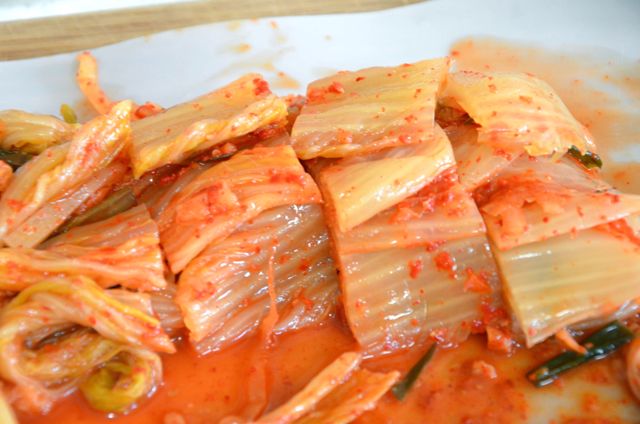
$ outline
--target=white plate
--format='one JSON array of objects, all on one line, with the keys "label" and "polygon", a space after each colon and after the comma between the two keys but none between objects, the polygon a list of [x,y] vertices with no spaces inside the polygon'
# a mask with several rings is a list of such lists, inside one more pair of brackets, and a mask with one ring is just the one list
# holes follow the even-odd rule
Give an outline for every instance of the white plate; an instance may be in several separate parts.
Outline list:
[{"label": "white plate", "polygon": [[[132,98],[140,103],[151,99],[165,106],[186,100],[223,84],[247,72],[260,72],[277,85],[277,71],[286,72],[303,86],[310,81],[339,69],[354,69],[375,65],[392,65],[446,54],[452,42],[466,36],[486,35],[523,41],[557,49],[608,49],[635,60],[640,58],[640,0],[587,1],[583,0],[449,0],[433,0],[420,4],[372,13],[292,17],[213,24],[162,33],[93,50],[100,62],[100,74],[105,90],[114,98]],[[56,56],[0,63],[0,109],[18,108],[36,112],[57,114],[61,103],[73,103],[82,97],[74,83],[75,53]],[[239,53],[241,43],[252,47],[247,52]]]},{"label": "white plate", "polygon": [[[375,65],[393,65],[446,54],[454,41],[469,36],[493,36],[555,49],[611,53],[636,61],[640,58],[640,0],[595,1],[575,0],[464,0],[434,1],[373,13],[320,16],[288,17],[206,25],[177,31],[172,31],[93,50],[100,62],[100,76],[104,89],[114,99],[133,98],[136,102],[155,101],[162,105],[171,105],[209,91],[247,72],[262,72],[279,93],[302,92],[309,81],[341,69],[354,69]],[[51,57],[0,63],[0,109],[17,108],[36,112],[57,114],[61,103],[75,104],[82,97],[74,82],[75,54],[64,54]],[[558,396],[533,390],[529,393],[531,422],[546,422],[561,410],[568,411],[581,406],[578,396]],[[625,422],[640,422],[640,407],[630,404],[619,408],[619,417]],[[613,399],[620,397],[620,388],[612,387],[603,395]],[[277,76],[282,71],[299,83],[299,88],[291,89],[291,80]],[[568,386],[565,393],[577,393],[585,388]]]}]

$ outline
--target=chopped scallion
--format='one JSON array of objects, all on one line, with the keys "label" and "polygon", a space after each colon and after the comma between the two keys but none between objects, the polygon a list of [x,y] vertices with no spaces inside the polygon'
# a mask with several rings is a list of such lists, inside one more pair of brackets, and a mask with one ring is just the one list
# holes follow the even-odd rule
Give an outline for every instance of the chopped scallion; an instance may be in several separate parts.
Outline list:
[{"label": "chopped scallion", "polygon": [[561,374],[575,368],[584,363],[603,358],[629,342],[634,338],[633,333],[626,327],[618,321],[614,321],[594,333],[585,339],[582,344],[588,351],[583,355],[573,351],[568,351],[556,356],[528,373],[527,377],[536,387],[540,387],[550,384]]},{"label": "chopped scallion", "polygon": [[583,165],[586,169],[601,168],[603,164],[601,159],[599,155],[595,153],[588,151],[582,153],[577,147],[573,146],[568,150],[568,154],[570,155]]},{"label": "chopped scallion", "polygon": [[417,380],[423,369],[433,356],[436,349],[436,344],[434,343],[425,354],[409,371],[403,379],[392,387],[391,391],[398,400],[403,400]]}]

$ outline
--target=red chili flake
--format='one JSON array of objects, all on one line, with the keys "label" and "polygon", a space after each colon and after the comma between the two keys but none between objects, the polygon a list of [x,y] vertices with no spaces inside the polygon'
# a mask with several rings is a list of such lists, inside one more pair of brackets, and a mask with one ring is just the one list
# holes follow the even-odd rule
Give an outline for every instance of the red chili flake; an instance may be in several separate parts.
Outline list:
[{"label": "red chili flake", "polygon": [[320,102],[325,100],[325,92],[323,89],[315,88],[309,88],[307,92],[307,97],[310,103],[311,102]]},{"label": "red chili flake", "polygon": [[284,183],[297,184],[304,187],[306,181],[305,174],[288,171],[284,171],[274,168],[269,170],[270,180],[271,183]]},{"label": "red chili flake", "polygon": [[640,247],[640,234],[636,234],[634,231],[625,219],[621,219],[597,226],[596,229],[607,232],[619,238],[628,240],[629,241]]},{"label": "red chili flake", "polygon": [[412,137],[408,135],[404,134],[400,134],[398,138],[401,143],[404,144],[410,144],[412,139]]},{"label": "red chili flake", "polygon": [[491,293],[492,291],[491,287],[488,282],[486,275],[482,273],[478,273],[474,272],[472,268],[466,268],[465,271],[467,275],[467,278],[464,283],[463,287],[465,292],[484,293]]},{"label": "red chili flake", "polygon": [[451,56],[456,57],[460,55],[460,52],[456,50],[452,50],[451,52]]},{"label": "red chili flake", "polygon": [[522,101],[527,104],[531,104],[533,99],[529,96],[520,95],[519,98]]},{"label": "red chili flake", "polygon": [[412,279],[416,279],[419,275],[423,269],[423,261],[419,258],[414,260],[410,260],[408,263],[409,270],[409,274]]},{"label": "red chili flake", "polygon": [[487,338],[487,347],[491,350],[507,354],[511,352],[513,345],[513,339],[510,333],[506,329],[502,329],[496,328],[492,326],[486,326]]},{"label": "red chili flake", "polygon": [[400,66],[405,67],[411,67],[412,65],[413,64],[405,63]]},{"label": "red chili flake", "polygon": [[338,94],[342,94],[346,91],[345,90],[343,86],[340,82],[336,81],[334,81],[328,86],[327,91],[333,93]]},{"label": "red chili flake", "polygon": [[417,88],[419,89],[416,89],[414,94],[414,98],[416,98],[421,94],[422,90],[423,89]]},{"label": "red chili flake", "polygon": [[353,141],[353,134],[349,131],[339,128],[338,127],[336,134],[336,143],[341,144],[351,144]]},{"label": "red chili flake", "polygon": [[285,131],[284,127],[277,125],[269,125],[256,130],[253,134],[259,138],[257,139],[264,140],[269,139]]},{"label": "red chili flake", "polygon": [[21,209],[25,207],[25,203],[19,200],[15,199],[8,199],[7,201],[7,205],[15,212],[20,212]]},{"label": "red chili flake", "polygon": [[543,216],[543,221],[544,223],[548,223],[549,221],[549,217],[545,216],[544,218]]},{"label": "red chili flake", "polygon": [[286,254],[284,254],[278,259],[278,263],[282,265],[283,264],[285,264],[290,259],[290,255]]},{"label": "red chili flake", "polygon": [[437,269],[444,271],[448,273],[450,277],[454,277],[455,273],[455,262],[449,253],[445,252],[440,252],[433,259]]},{"label": "red chili flake", "polygon": [[150,102],[146,102],[146,103],[142,105],[137,107],[133,115],[138,119],[143,119],[147,117],[155,115],[163,111],[163,108],[155,104]]},{"label": "red chili flake", "polygon": [[309,259],[305,258],[304,258],[300,260],[300,265],[299,263],[298,269],[304,273],[306,273],[310,270],[311,266],[311,263]]},{"label": "red chili flake", "polygon": [[416,318],[412,318],[410,322],[412,326],[417,327],[421,324],[420,323]]},{"label": "red chili flake", "polygon": [[255,86],[254,91],[255,96],[259,96],[270,93],[270,91],[268,83],[263,79],[259,78],[254,78],[253,82]]},{"label": "red chili flake", "polygon": [[426,251],[429,252],[434,252],[439,249],[439,248],[443,243],[444,245],[444,241],[440,240],[441,241],[427,242],[425,245]]},{"label": "red chili flake", "polygon": [[496,379],[498,375],[494,366],[482,360],[475,360],[472,365],[472,374],[475,376],[481,377],[485,379],[492,380]]},{"label": "red chili flake", "polygon": [[97,321],[95,317],[94,316],[90,316],[89,315],[88,320],[91,326],[95,326],[97,323]]},{"label": "red chili flake", "polygon": [[412,114],[405,117],[404,116],[404,120],[408,123],[417,122],[417,117],[416,119],[415,115]]},{"label": "red chili flake", "polygon": [[358,82],[359,82],[365,79],[367,77],[358,76],[360,77],[356,77],[355,81]]},{"label": "red chili flake", "polygon": [[491,93],[495,93],[497,89],[496,85],[494,84],[489,84],[488,86],[489,90]]}]

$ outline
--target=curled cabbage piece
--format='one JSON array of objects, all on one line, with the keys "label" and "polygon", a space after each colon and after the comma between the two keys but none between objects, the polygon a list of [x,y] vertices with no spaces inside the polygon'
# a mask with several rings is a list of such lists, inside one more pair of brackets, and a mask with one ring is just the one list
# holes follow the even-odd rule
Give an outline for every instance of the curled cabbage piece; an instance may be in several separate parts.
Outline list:
[{"label": "curled cabbage piece", "polygon": [[80,386],[80,390],[85,398],[93,408],[100,411],[124,413],[128,411],[136,401],[151,393],[162,380],[162,367],[161,358],[154,352],[143,349],[129,349],[120,353],[102,365],[85,380]]},{"label": "curled cabbage piece", "polygon": [[136,178],[148,171],[170,163],[179,163],[198,153],[208,150],[227,141],[231,141],[261,128],[273,125],[283,127],[287,116],[287,106],[285,101],[270,92],[267,82],[259,74],[248,74],[224,87],[186,103],[177,105],[153,116],[135,122],[132,126],[132,146],[131,153]]},{"label": "curled cabbage piece", "polygon": [[[34,247],[66,220],[71,213],[99,189],[103,189],[124,176],[126,166],[113,161],[127,144],[130,130],[131,102],[125,101],[114,106],[108,115],[97,117],[80,128],[73,138],[71,142],[48,148],[19,169],[0,200],[0,237],[12,247]],[[27,222],[40,210],[43,222]],[[63,214],[54,213],[57,209],[65,210]],[[41,211],[48,206],[52,211]]]},{"label": "curled cabbage piece", "polygon": [[39,154],[47,148],[70,140],[77,126],[63,121],[50,115],[40,115],[17,110],[0,111],[0,148],[7,150],[16,150],[32,154]]},{"label": "curled cabbage piece", "polygon": [[173,272],[177,273],[184,269],[187,264],[209,245],[227,237],[245,222],[257,216],[264,211],[278,206],[296,204],[318,203],[322,200],[318,189],[310,175],[306,173],[290,146],[279,146],[266,148],[255,148],[240,152],[228,160],[217,164],[200,174],[192,181],[182,188],[158,217],[162,245]]},{"label": "curled cabbage piece", "polygon": [[163,288],[167,285],[164,276],[164,265],[159,243],[159,235],[156,223],[151,219],[145,206],[140,206],[101,222],[73,228],[68,232],[49,240],[43,244],[44,249],[16,248],[0,248],[0,272],[3,276],[0,286],[1,290],[18,291],[49,277],[56,276],[72,276],[83,275],[91,278],[104,288],[120,285],[124,287],[146,291]]},{"label": "curled cabbage piece", "polygon": [[74,390],[100,367],[115,358],[123,360],[125,353],[146,361],[154,371],[146,376],[155,380],[145,386],[150,388],[158,383],[161,375],[160,360],[148,361],[155,352],[173,353],[175,348],[156,318],[152,316],[151,303],[144,295],[120,290],[105,291],[85,276],[65,279],[50,279],[26,288],[3,309],[0,315],[0,374],[6,380],[14,384],[18,400],[17,406],[22,409],[46,413],[52,406],[54,402]]},{"label": "curled cabbage piece", "polygon": [[285,403],[256,420],[256,424],[315,423],[326,423],[341,424],[351,422],[363,413],[374,408],[377,402],[399,378],[399,372],[393,371],[388,373],[370,372],[360,367],[363,354],[355,352],[346,352],[330,364],[312,379],[304,388]]},{"label": "curled cabbage piece", "polygon": [[443,95],[467,113],[480,127],[478,131],[478,143],[486,143],[492,146],[511,149],[517,146],[532,156],[548,155],[556,153],[564,154],[573,146],[582,152],[595,151],[595,145],[587,129],[575,119],[554,90],[545,82],[529,74],[509,73],[481,73],[469,71],[459,71],[449,76]]},{"label": "curled cabbage piece", "polygon": [[[96,58],[88,51],[80,53],[77,57],[78,65],[76,76],[76,80],[78,87],[94,110],[100,114],[108,114],[118,102],[111,100],[102,89],[98,77],[98,66]],[[133,105],[133,113],[132,120],[142,119],[160,112],[163,108],[152,102],[147,102],[142,105]]]}]

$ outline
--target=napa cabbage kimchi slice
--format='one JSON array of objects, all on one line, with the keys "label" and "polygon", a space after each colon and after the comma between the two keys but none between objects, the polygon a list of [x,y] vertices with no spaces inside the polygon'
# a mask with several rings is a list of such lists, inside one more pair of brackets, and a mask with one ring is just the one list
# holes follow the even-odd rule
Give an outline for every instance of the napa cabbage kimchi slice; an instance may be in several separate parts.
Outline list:
[{"label": "napa cabbage kimchi slice", "polygon": [[343,72],[312,82],[307,89],[307,103],[296,120],[292,130],[291,143],[301,159],[309,159],[320,156],[333,158],[376,151],[385,148],[426,142],[434,137],[436,97],[445,79],[449,66],[447,57],[393,67],[376,67],[353,72]]},{"label": "napa cabbage kimchi slice", "polygon": [[573,146],[583,152],[595,150],[595,146],[586,128],[575,119],[554,90],[545,82],[529,74],[507,73],[483,73],[468,71],[461,71],[452,74],[448,77],[444,96],[463,110],[479,125],[478,142],[501,148],[522,147],[529,155],[536,156],[563,153]]},{"label": "napa cabbage kimchi slice", "polygon": [[458,181],[455,169],[451,168],[440,174],[431,182],[414,195],[388,208],[347,232],[337,230],[333,232],[334,242],[342,254],[363,253],[391,248],[409,248],[419,246],[436,246],[444,241],[472,237],[485,234],[485,225],[471,195]]},{"label": "napa cabbage kimchi slice", "polygon": [[70,216],[79,207],[90,198],[102,192],[107,193],[116,184],[123,179],[128,167],[115,159],[128,144],[130,129],[131,102],[125,101],[114,106],[109,114],[97,117],[80,128],[74,135],[70,142],[50,147],[28,162],[17,171],[0,200],[0,238],[11,247],[34,247],[44,240]]},{"label": "napa cabbage kimchi slice", "polygon": [[637,281],[640,270],[640,213],[630,217],[587,229],[503,250],[494,250],[503,278],[503,285],[507,299],[525,334],[527,346],[531,346],[544,340],[562,329],[589,319],[604,317],[612,314],[627,302],[633,302],[640,298],[640,286]]},{"label": "napa cabbage kimchi slice", "polygon": [[215,165],[199,175],[178,193],[158,218],[162,245],[172,270],[175,274],[182,271],[188,263],[210,244],[223,240],[231,234],[244,223],[256,217],[262,212],[272,208],[284,205],[315,203],[321,202],[321,196],[315,183],[299,162],[290,146],[264,147],[239,152],[228,160]]},{"label": "napa cabbage kimchi slice", "polygon": [[378,152],[346,158],[325,166],[318,174],[318,180],[329,206],[328,211],[333,216],[340,231],[348,231],[377,214],[416,193],[446,170],[452,168],[455,164],[450,143],[442,129],[436,126],[433,139],[423,143],[391,148]]},{"label": "napa cabbage kimchi slice", "polygon": [[137,121],[132,124],[132,146],[131,153],[135,177],[139,177],[148,171],[170,163],[178,163],[196,154],[269,125],[285,126],[287,111],[286,102],[270,92],[267,82],[259,74],[248,74],[222,88],[188,102],[177,105],[152,116]]},{"label": "napa cabbage kimchi slice", "polygon": [[499,296],[499,281],[495,264],[486,237],[482,235],[446,242],[434,247],[393,248],[372,252],[340,255],[340,274],[344,308],[349,325],[358,342],[370,354],[383,354],[405,349],[428,338],[446,344],[455,344],[465,340],[471,331],[484,331],[483,310],[484,304],[497,304]]},{"label": "napa cabbage kimchi slice", "polygon": [[[161,381],[162,367],[160,358],[155,352],[174,353],[175,347],[160,326],[160,322],[152,315],[151,304],[144,294],[130,292],[119,289],[105,291],[88,278],[87,277],[55,278],[44,280],[23,290],[4,307],[0,316],[0,373],[4,379],[13,383],[17,406],[26,411],[47,413],[58,399],[79,388],[90,402],[96,401],[100,409],[110,412],[123,412],[141,397],[149,395]],[[110,367],[121,364],[112,372]]]},{"label": "napa cabbage kimchi slice", "polygon": [[277,310],[279,319],[274,328],[275,333],[298,329],[317,323],[334,311],[338,292],[337,274],[329,251],[329,241],[321,206],[315,204],[284,206],[267,211],[243,225],[226,239],[211,244],[185,268],[180,277],[178,288],[177,301],[182,310],[191,340],[200,353],[221,349],[254,332],[270,310],[269,283],[275,288]]},{"label": "napa cabbage kimchi slice", "polygon": [[503,250],[596,226],[640,212],[640,196],[622,193],[616,190],[599,178],[597,171],[588,171],[573,159],[567,158],[557,161],[551,159],[522,156],[505,169],[489,183],[476,191],[476,198],[493,242],[498,248]]},{"label": "napa cabbage kimchi slice", "polygon": [[399,372],[393,371],[388,373],[372,372],[360,367],[363,354],[355,352],[346,352],[330,364],[317,375],[299,392],[284,404],[264,415],[257,420],[257,424],[296,423],[322,423],[345,424],[351,422],[363,413],[374,408],[378,401],[391,387],[399,378]]},{"label": "napa cabbage kimchi slice", "polygon": [[10,291],[19,291],[46,278],[54,276],[75,276],[82,275],[92,278],[102,287],[120,286],[145,291],[158,289],[166,287],[164,275],[164,263],[159,243],[159,235],[156,223],[151,219],[145,206],[139,206],[104,221],[77,227],[44,243],[41,249],[25,248],[0,248],[0,271],[4,277],[0,284],[0,289]]}]

